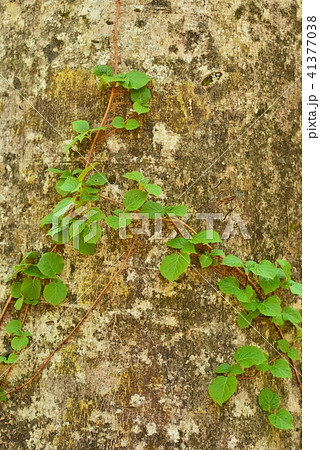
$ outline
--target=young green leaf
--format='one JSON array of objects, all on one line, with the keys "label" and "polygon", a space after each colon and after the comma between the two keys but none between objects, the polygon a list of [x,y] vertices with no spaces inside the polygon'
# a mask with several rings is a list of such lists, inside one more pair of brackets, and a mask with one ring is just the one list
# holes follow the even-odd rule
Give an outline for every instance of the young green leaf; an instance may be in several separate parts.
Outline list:
[{"label": "young green leaf", "polygon": [[226,363],[223,363],[219,365],[215,371],[215,373],[216,373],[220,374],[229,373],[231,368],[230,364]]},{"label": "young green leaf", "polygon": [[62,271],[64,267],[64,263],[63,258],[59,255],[58,254],[49,252],[50,253],[45,253],[41,258],[38,264],[38,266],[41,272],[46,276],[51,278],[55,277],[56,274],[60,274]]},{"label": "young green leaf", "polygon": [[97,65],[93,67],[93,74],[99,77],[103,76],[101,75],[106,75],[110,77],[112,77],[113,73],[112,69],[110,66],[106,65]]},{"label": "young green leaf", "polygon": [[143,104],[139,102],[134,102],[133,104],[133,108],[138,114],[138,115],[142,114],[147,113],[150,111],[150,106],[147,104]]},{"label": "young green leaf", "polygon": [[169,247],[177,249],[181,249],[186,243],[187,241],[188,240],[180,236],[166,242],[165,244]]},{"label": "young green leaf", "polygon": [[260,364],[266,361],[266,357],[264,353],[257,347],[253,346],[243,346],[236,351],[234,357],[236,361],[240,366],[244,368],[248,368],[254,365]]},{"label": "young green leaf", "polygon": [[274,291],[278,288],[280,284],[280,280],[277,276],[273,279],[269,279],[264,277],[259,276],[259,283],[263,290],[265,294],[268,294]]},{"label": "young green leaf", "polygon": [[241,259],[234,255],[229,254],[228,256],[224,257],[222,263],[220,264],[225,265],[231,267],[242,267],[243,265],[243,263]]},{"label": "young green leaf", "polygon": [[106,217],[105,221],[107,225],[116,230],[120,228],[126,227],[128,225],[132,222],[132,218],[130,214],[128,213],[123,213],[120,209],[118,214],[115,216],[110,216]]},{"label": "young green leaf", "polygon": [[51,213],[49,214],[44,217],[43,218],[40,223],[40,228],[41,228],[46,225],[49,224],[51,225],[52,223],[52,216],[53,214]]},{"label": "young green leaf", "polygon": [[36,300],[40,298],[41,286],[40,281],[36,278],[29,278],[24,280],[22,284],[21,289],[22,292],[25,297],[31,300]]},{"label": "young green leaf", "polygon": [[126,130],[133,130],[139,127],[139,124],[137,120],[133,119],[129,119],[125,124],[124,126]]},{"label": "young green leaf", "polygon": [[140,212],[150,219],[155,219],[163,216],[164,215],[164,211],[162,205],[159,203],[151,201],[148,201],[141,206]]},{"label": "young green leaf", "polygon": [[162,189],[160,186],[154,184],[147,184],[145,187],[146,191],[151,194],[157,196],[161,195]]},{"label": "young green leaf", "polygon": [[83,169],[80,174],[77,178],[78,182],[82,182],[85,178],[88,173],[92,170],[94,169],[94,168],[98,163],[96,162],[91,164],[87,167],[88,168]]},{"label": "young green leaf", "polygon": [[195,235],[190,241],[191,242],[196,245],[201,243],[202,244],[215,243],[222,242],[218,233],[212,230],[203,230]]},{"label": "young green leaf", "polygon": [[92,223],[94,224],[91,224],[81,233],[84,239],[84,242],[88,244],[96,244],[100,237],[102,232],[101,229],[101,227],[96,223]]},{"label": "young green leaf", "polygon": [[103,173],[97,172],[90,177],[86,183],[86,185],[91,186],[101,186],[107,183],[108,181],[106,177]]},{"label": "young green leaf", "polygon": [[214,249],[211,251],[211,255],[214,256],[219,256],[224,257],[225,255],[225,254],[222,250],[218,249]]},{"label": "young green leaf", "polygon": [[181,217],[185,216],[187,212],[187,207],[183,205],[179,205],[175,206],[165,206],[165,208],[164,209],[166,214],[170,217],[172,216]]},{"label": "young green leaf", "polygon": [[289,364],[286,360],[282,359],[277,359],[274,363],[270,368],[270,372],[272,373],[274,377],[281,378],[292,378],[292,375]]},{"label": "young green leaf", "polygon": [[43,294],[46,301],[47,301],[54,306],[56,306],[59,304],[66,298],[67,294],[67,286],[63,283],[60,281],[54,281],[45,286]]},{"label": "young green leaf", "polygon": [[130,95],[131,97],[132,102],[139,102],[140,104],[144,104],[148,102],[150,100],[151,96],[150,90],[146,87],[143,87],[137,90],[132,90]]},{"label": "young green leaf", "polygon": [[291,281],[289,287],[289,288],[292,293],[297,295],[301,297],[299,298],[302,298],[302,284],[300,283],[295,282]]},{"label": "young green leaf", "polygon": [[256,365],[255,364],[256,369],[263,372],[267,372],[270,368],[271,367],[268,363],[267,361],[264,362],[260,364]]},{"label": "young green leaf", "polygon": [[238,292],[239,288],[238,289],[239,284],[237,280],[232,276],[230,276],[221,280],[217,283],[220,290],[224,293],[228,295],[234,295]]},{"label": "young green leaf", "polygon": [[277,263],[279,264],[283,271],[285,275],[286,280],[290,280],[291,278],[291,271],[292,267],[289,262],[288,262],[285,260],[277,259]]},{"label": "young green leaf", "polygon": [[[4,396],[5,392],[0,386],[0,401],[2,402],[6,401],[7,397],[5,394]],[[0,359],[0,362],[4,362],[5,361],[1,361]]]},{"label": "young green leaf", "polygon": [[73,128],[77,133],[80,133],[88,131],[90,127],[88,122],[84,120],[80,120],[72,122]]},{"label": "young green leaf", "polygon": [[261,313],[266,316],[272,317],[277,316],[282,313],[281,312],[280,300],[277,296],[274,296],[267,298],[263,303],[259,303],[258,308]]},{"label": "young green leaf", "polygon": [[230,375],[238,375],[243,373],[244,372],[241,367],[237,364],[233,364],[231,367],[230,371]]},{"label": "young green leaf", "polygon": [[151,79],[145,73],[138,71],[131,71],[125,74],[125,79],[123,83],[121,83],[125,88],[130,89],[138,90],[145,86]]},{"label": "young green leaf", "polygon": [[228,377],[220,376],[216,377],[213,382],[209,387],[209,394],[211,398],[221,406],[225,402],[232,396],[235,391],[237,387],[237,380],[235,376],[231,375],[227,376]]},{"label": "young green leaf", "polygon": [[140,172],[134,171],[132,172],[126,173],[123,177],[128,179],[131,180],[138,181],[136,182],[140,182],[142,181],[144,177],[143,176]]},{"label": "young green leaf", "polygon": [[185,254],[175,254],[175,253],[165,257],[162,261],[160,268],[160,273],[167,279],[172,282],[174,281],[186,270],[190,263],[190,259],[189,255]]},{"label": "young green leaf", "polygon": [[199,263],[200,261],[201,268],[205,268],[209,267],[212,263],[212,257],[208,255],[202,254],[199,258]]},{"label": "young green leaf", "polygon": [[11,294],[13,298],[17,298],[21,297],[21,282],[14,282],[12,285],[11,290]]},{"label": "young green leaf", "polygon": [[277,394],[273,392],[267,387],[265,387],[260,393],[258,397],[260,408],[264,411],[271,412],[269,411],[274,410],[278,408],[280,404],[280,398]]},{"label": "young green leaf", "polygon": [[285,409],[280,409],[274,414],[269,414],[268,418],[269,418],[270,423],[275,427],[279,429],[284,430],[292,429],[292,425],[293,421],[292,415]]},{"label": "young green leaf", "polygon": [[282,352],[287,353],[290,346],[290,344],[286,339],[282,339],[277,341],[279,347]]},{"label": "young green leaf", "polygon": [[196,254],[196,252],[195,248],[193,244],[189,242],[186,242],[181,249],[181,253],[191,254],[193,254],[191,253]]},{"label": "young green leaf", "polygon": [[302,322],[302,319],[299,311],[291,307],[288,307],[288,306],[284,308],[283,311],[282,316],[283,314],[283,320],[285,321],[287,320],[291,322],[292,324],[297,325]]},{"label": "young green leaf", "polygon": [[90,209],[86,215],[87,219],[87,223],[90,223],[99,221],[105,219],[105,216],[99,208],[90,208]]},{"label": "young green leaf", "polygon": [[77,250],[80,253],[86,255],[93,255],[95,251],[96,244],[92,244],[84,242],[84,238],[81,232],[77,237],[77,238],[73,240],[73,248]]},{"label": "young green leaf", "polygon": [[24,336],[17,336],[13,338],[11,342],[11,346],[13,350],[18,351],[23,347],[28,346],[29,342],[29,341],[28,337]]},{"label": "young green leaf", "polygon": [[11,320],[6,326],[5,328],[6,332],[10,334],[14,334],[20,331],[22,327],[22,324],[20,320]]},{"label": "young green leaf", "polygon": [[21,310],[23,303],[24,299],[25,298],[21,297],[15,302],[14,307],[17,310]]},{"label": "young green leaf", "polygon": [[289,358],[290,358],[295,361],[295,360],[299,360],[300,356],[298,350],[294,348],[290,348],[287,354]]},{"label": "young green leaf", "polygon": [[123,204],[124,204],[126,211],[133,211],[138,209],[142,206],[145,201],[147,197],[147,193],[139,190],[138,189],[134,189],[127,192],[124,196]]},{"label": "young green leaf", "polygon": [[56,206],[54,210],[54,215],[55,213],[56,217],[59,217],[63,215],[73,206],[75,202],[73,198],[68,198],[65,198],[59,202]]},{"label": "young green leaf", "polygon": [[120,129],[125,127],[125,122],[123,118],[119,116],[117,116],[112,120],[111,125],[115,128]]},{"label": "young green leaf", "polygon": [[239,314],[237,321],[238,325],[241,330],[246,328],[249,327],[252,322],[253,319],[259,316],[259,311],[252,311],[247,314],[243,313]]},{"label": "young green leaf", "polygon": [[[251,265],[250,263],[250,271],[256,275],[261,276],[268,279],[272,279],[276,276],[277,272],[277,270],[275,266],[271,262],[267,260],[263,260],[260,264],[256,263],[255,263]],[[248,260],[246,264],[248,268]]]},{"label": "young green leaf", "polygon": [[81,186],[81,184],[76,178],[72,177],[67,177],[69,178],[64,179],[63,183],[58,187],[63,191],[68,193],[72,193],[78,190]]}]

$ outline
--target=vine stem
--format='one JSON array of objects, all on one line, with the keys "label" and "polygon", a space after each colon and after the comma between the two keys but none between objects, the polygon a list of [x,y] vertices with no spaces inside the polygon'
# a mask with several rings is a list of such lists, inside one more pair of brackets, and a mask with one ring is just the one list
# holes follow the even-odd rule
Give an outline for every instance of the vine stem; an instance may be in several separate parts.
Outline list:
[{"label": "vine stem", "polygon": [[[302,383],[298,372],[296,366],[295,361],[290,358],[290,360],[292,364],[295,374],[296,377],[298,382],[300,391],[302,392]],[[283,335],[282,331],[278,325],[274,323],[274,325],[282,339],[284,339],[284,335]]]},{"label": "vine stem", "polygon": [[[116,7],[115,30],[115,65],[114,72],[115,76],[117,74],[118,62],[118,24],[119,18],[120,0],[116,0]],[[112,102],[114,96],[115,86],[116,83],[113,83],[111,92],[109,100],[105,114],[100,124],[101,128],[104,124],[107,118]],[[99,129],[97,133],[95,136],[91,146],[85,167],[86,168],[88,167],[93,151],[95,145],[97,141],[100,134],[100,130]]]},{"label": "vine stem", "polygon": [[98,196],[108,201],[119,204],[119,205],[123,205],[123,203],[108,197],[103,195],[99,193],[98,195],[100,195]]},{"label": "vine stem", "polygon": [[33,376],[20,386],[13,388],[7,392],[0,395],[0,398],[9,394],[17,392],[33,382],[36,377],[40,374],[49,362],[54,355],[74,334],[79,328],[85,320],[90,313],[100,301],[106,291],[110,286],[117,276],[121,273],[130,257],[132,255],[132,251],[136,242],[137,238],[136,238],[131,245],[125,259],[113,277],[109,281],[100,293],[94,302],[82,318],[69,334],[50,354],[47,358],[40,366]]},{"label": "vine stem", "polygon": [[[1,313],[0,318],[0,323],[1,323],[3,319],[7,309],[12,299],[13,298],[11,294],[10,295]],[[20,254],[18,260],[18,264],[20,263],[22,258],[22,254]]]}]

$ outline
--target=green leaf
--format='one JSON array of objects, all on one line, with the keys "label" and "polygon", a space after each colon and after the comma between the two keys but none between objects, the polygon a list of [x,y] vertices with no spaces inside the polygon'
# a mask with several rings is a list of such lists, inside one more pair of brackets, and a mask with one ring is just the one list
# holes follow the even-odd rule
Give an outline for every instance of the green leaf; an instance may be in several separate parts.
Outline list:
[{"label": "green leaf", "polygon": [[54,168],[48,168],[46,171],[48,172],[60,174],[64,173],[65,171],[60,169]]},{"label": "green leaf", "polygon": [[205,268],[209,267],[212,263],[212,257],[208,255],[202,254],[199,258],[199,263],[200,261],[201,268]]},{"label": "green leaf", "polygon": [[269,293],[274,291],[278,288],[280,284],[280,280],[277,276],[273,279],[269,279],[264,277],[259,276],[259,283],[263,290],[265,294],[269,294]]},{"label": "green leaf", "polygon": [[277,394],[273,392],[267,387],[265,387],[260,393],[258,397],[260,408],[264,411],[271,412],[269,411],[274,410],[278,408],[280,404],[280,398]]},{"label": "green leaf", "polygon": [[113,73],[112,69],[110,66],[106,65],[97,65],[93,67],[93,74],[99,77],[103,76],[101,75],[106,75],[112,77]]},{"label": "green leaf", "polygon": [[142,206],[145,201],[147,197],[147,193],[139,190],[138,189],[134,189],[127,192],[124,196],[123,204],[124,204],[126,211],[133,211],[138,209]]},{"label": "green leaf", "polygon": [[194,244],[198,244],[202,243],[202,244],[222,242],[218,233],[212,230],[203,230],[195,235],[190,241],[190,242]]},{"label": "green leaf", "polygon": [[272,323],[276,323],[275,324],[280,326],[284,324],[283,316],[284,315],[280,314],[279,315],[272,318],[271,321]]},{"label": "green leaf", "polygon": [[82,220],[84,219],[78,219],[71,223],[71,224],[69,228],[69,235],[70,239],[72,239],[76,236],[77,236],[83,231],[86,226],[86,223]]},{"label": "green leaf", "polygon": [[261,313],[266,316],[270,316],[272,317],[277,316],[282,313],[281,312],[280,300],[277,296],[273,296],[268,298],[262,303],[259,303],[258,308]]},{"label": "green leaf", "polygon": [[80,188],[81,185],[76,178],[72,177],[67,177],[69,178],[64,179],[63,183],[58,188],[65,192],[70,193],[72,193],[76,191]]},{"label": "green leaf", "polygon": [[112,120],[111,125],[115,128],[120,129],[125,127],[125,122],[123,118],[119,116],[117,116]]},{"label": "green leaf", "polygon": [[162,261],[160,268],[160,273],[167,279],[172,282],[174,281],[186,270],[190,263],[190,259],[189,255],[185,254],[175,254],[175,253],[165,257]]},{"label": "green leaf", "polygon": [[282,352],[287,353],[290,346],[290,344],[286,339],[282,339],[277,341],[279,347]]},{"label": "green leaf", "polygon": [[11,294],[13,298],[17,298],[21,297],[21,282],[14,282],[12,285],[11,290]]},{"label": "green leaf", "polygon": [[253,319],[259,316],[259,311],[251,311],[251,312],[247,314],[243,313],[239,314],[237,321],[238,325],[241,330],[246,328],[249,327],[252,322]]},{"label": "green leaf", "polygon": [[232,276],[230,276],[221,280],[217,283],[220,290],[224,293],[228,295],[235,295],[239,289],[238,287],[239,285],[238,281]]},{"label": "green leaf", "polygon": [[21,297],[15,302],[14,307],[16,310],[20,310],[22,307],[24,299],[25,298]]},{"label": "green leaf", "polygon": [[[5,392],[0,386],[0,401],[3,402],[7,399],[7,396],[2,394],[5,394]],[[1,363],[1,359],[0,361]]]},{"label": "green leaf", "polygon": [[292,375],[289,364],[286,360],[282,359],[277,359],[274,363],[270,368],[270,372],[277,378],[292,378]]},{"label": "green leaf", "polygon": [[186,242],[181,249],[181,253],[192,254],[192,253],[195,254],[197,253],[193,244],[189,242]]},{"label": "green leaf", "polygon": [[23,281],[21,288],[21,290],[24,296],[31,300],[36,300],[40,298],[41,286],[40,281],[36,278],[28,278]]},{"label": "green leaf", "polygon": [[285,275],[286,280],[290,280],[291,278],[291,271],[292,267],[289,262],[288,262],[285,260],[277,259],[277,262],[283,270],[283,271]]},{"label": "green leaf", "polygon": [[8,357],[6,363],[11,364],[12,364],[16,361],[17,357],[18,356],[14,353],[11,353]]},{"label": "green leaf", "polygon": [[107,183],[108,181],[106,177],[103,173],[97,172],[90,177],[86,183],[86,185],[91,186],[101,186]]},{"label": "green leaf", "polygon": [[227,373],[229,373],[231,368],[230,364],[226,363],[223,363],[219,365],[215,371],[215,373],[221,374],[222,372],[222,374]]},{"label": "green leaf", "polygon": [[250,267],[250,271],[256,275],[261,276],[268,279],[272,279],[276,276],[277,272],[277,270],[275,266],[271,262],[267,260],[263,260],[260,264],[256,263],[255,263],[251,266]]},{"label": "green leaf", "polygon": [[224,257],[224,258],[221,264],[224,265],[231,267],[242,267],[243,265],[243,263],[241,259],[234,255],[229,254],[228,256]]},{"label": "green leaf", "polygon": [[270,423],[275,427],[279,429],[284,430],[292,429],[292,425],[293,421],[292,415],[285,409],[280,409],[274,414],[269,414],[268,418],[269,418]]},{"label": "green leaf", "polygon": [[165,209],[164,207],[165,212],[169,217],[173,216],[180,217],[184,217],[187,212],[187,207],[183,205],[179,205],[175,206],[165,206]]},{"label": "green leaf", "polygon": [[59,304],[66,298],[67,294],[67,286],[63,283],[60,281],[54,281],[45,286],[43,293],[45,300],[54,306],[56,306]]},{"label": "green leaf", "polygon": [[271,365],[270,367],[267,361],[264,362],[260,364],[256,365],[255,364],[256,369],[263,372],[267,372],[270,369]]},{"label": "green leaf", "polygon": [[288,306],[283,309],[283,320],[285,321],[287,320],[291,322],[292,324],[297,325],[302,322],[302,319],[299,311],[291,307],[288,307]]},{"label": "green leaf", "polygon": [[59,255],[55,253],[45,253],[41,258],[38,264],[38,266],[40,270],[45,276],[53,278],[56,274],[60,274],[62,271],[64,267],[64,263],[63,258]]},{"label": "green leaf", "polygon": [[84,239],[84,243],[91,244],[96,244],[99,239],[101,236],[102,230],[101,232],[101,228],[97,223],[89,225],[82,233],[81,233]]},{"label": "green leaf", "polygon": [[140,104],[144,104],[148,102],[150,100],[151,96],[150,90],[146,87],[143,87],[137,90],[132,90],[130,96],[131,94],[131,98],[132,102],[139,102]]},{"label": "green leaf", "polygon": [[135,119],[129,119],[125,124],[125,129],[128,130],[133,130],[139,127],[139,124],[137,120]]},{"label": "green leaf", "polygon": [[40,223],[40,228],[41,228],[46,225],[49,224],[51,225],[52,223],[52,216],[53,214],[51,213],[49,214],[44,217],[43,218]]},{"label": "green leaf", "polygon": [[73,241],[73,248],[76,249],[80,253],[86,255],[93,255],[95,251],[96,244],[85,243],[83,235],[80,232],[77,239]]},{"label": "green leaf", "polygon": [[302,284],[300,283],[295,282],[291,281],[289,288],[292,293],[300,296],[301,299],[302,297]]},{"label": "green leaf", "polygon": [[243,373],[244,372],[241,367],[237,364],[233,364],[231,367],[230,371],[230,375],[238,375]]},{"label": "green leaf", "polygon": [[130,89],[138,90],[145,86],[151,79],[145,73],[138,71],[130,71],[125,75],[125,79],[124,83],[121,83],[125,88]]},{"label": "green leaf", "polygon": [[116,230],[125,227],[131,223],[132,221],[131,215],[127,213],[122,213],[122,211],[120,211],[119,215],[115,216],[110,216],[106,217],[105,221],[107,225]]},{"label": "green leaf", "polygon": [[13,350],[18,351],[23,347],[28,346],[29,342],[29,341],[28,337],[24,336],[18,337],[20,336],[17,336],[13,338],[11,342],[11,346]]},{"label": "green leaf", "polygon": [[80,120],[72,122],[73,128],[78,134],[84,132],[88,131],[90,127],[88,122],[84,120]]},{"label": "green leaf", "polygon": [[90,208],[90,209],[86,215],[87,219],[87,223],[90,223],[99,221],[105,219],[105,216],[99,208]]},{"label": "green leaf", "polygon": [[22,329],[22,324],[20,320],[11,320],[6,326],[5,328],[6,332],[10,334],[14,334]]},{"label": "green leaf", "polygon": [[235,376],[229,376],[228,377],[220,376],[216,377],[213,382],[209,387],[209,393],[211,398],[221,406],[225,402],[232,396],[236,389],[237,385],[237,380]]},{"label": "green leaf", "polygon": [[169,247],[177,249],[181,249],[186,244],[187,240],[187,239],[184,238],[179,236],[179,237],[173,239],[166,242],[165,244]]},{"label": "green leaf", "polygon": [[299,352],[298,350],[294,348],[290,348],[287,354],[288,354],[288,357],[295,361],[295,360],[299,360],[300,357]]},{"label": "green leaf", "polygon": [[147,113],[150,111],[150,106],[147,104],[143,104],[139,102],[134,102],[133,104],[133,108],[138,114],[138,115],[142,114]]},{"label": "green leaf", "polygon": [[253,346],[243,346],[236,351],[234,357],[236,361],[240,366],[244,368],[248,368],[254,365],[260,364],[264,362],[265,362],[266,358],[265,354],[257,347]]},{"label": "green leaf", "polygon": [[153,219],[161,217],[164,215],[164,211],[162,205],[159,203],[151,201],[148,201],[141,206],[140,212],[150,219]]},{"label": "green leaf", "polygon": [[73,198],[67,197],[69,198],[65,198],[59,202],[56,206],[54,210],[54,214],[58,217],[59,217],[65,214],[72,206],[75,203]]},{"label": "green leaf", "polygon": [[126,173],[123,177],[128,179],[131,180],[138,181],[136,182],[141,182],[143,179],[143,175],[141,173],[136,171],[131,171],[133,172]]},{"label": "green leaf", "polygon": [[214,249],[211,251],[211,255],[214,256],[219,256],[224,257],[225,255],[225,254],[222,250],[218,249]]},{"label": "green leaf", "polygon": [[147,184],[145,188],[147,192],[153,195],[158,196],[161,194],[162,190],[163,189],[159,186],[154,184]]},{"label": "green leaf", "polygon": [[80,182],[82,182],[86,176],[90,171],[94,169],[94,168],[98,163],[96,162],[91,164],[88,167],[81,171],[80,175],[77,178],[77,180]]}]

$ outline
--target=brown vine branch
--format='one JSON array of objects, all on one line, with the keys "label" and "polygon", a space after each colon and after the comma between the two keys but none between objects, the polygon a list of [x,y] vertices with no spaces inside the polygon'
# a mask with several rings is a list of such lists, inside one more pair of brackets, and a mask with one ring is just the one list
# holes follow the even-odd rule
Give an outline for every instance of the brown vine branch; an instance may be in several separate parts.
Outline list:
[{"label": "brown vine branch", "polygon": [[13,388],[7,392],[0,395],[0,398],[19,391],[25,387],[33,382],[35,378],[39,375],[49,362],[54,355],[74,334],[79,328],[85,320],[90,313],[100,301],[106,291],[110,286],[117,276],[121,273],[130,257],[137,238],[136,238],[131,245],[125,259],[118,270],[115,274],[109,281],[100,293],[94,302],[83,317],[73,329],[69,334],[51,353],[47,358],[40,366],[33,376],[20,386]]}]

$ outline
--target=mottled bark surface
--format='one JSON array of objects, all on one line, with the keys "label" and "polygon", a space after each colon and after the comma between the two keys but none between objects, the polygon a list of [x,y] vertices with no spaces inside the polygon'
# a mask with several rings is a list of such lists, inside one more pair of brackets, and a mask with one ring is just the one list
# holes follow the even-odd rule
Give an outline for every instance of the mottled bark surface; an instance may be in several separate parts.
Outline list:
[{"label": "mottled bark surface", "polygon": [[[276,380],[269,374],[241,382],[235,395],[221,408],[209,399],[208,390],[218,363],[231,360],[239,345],[258,345],[272,357],[274,352],[253,329],[238,331],[235,311],[195,272],[190,270],[177,282],[169,284],[156,269],[167,250],[162,242],[140,238],[133,259],[77,334],[54,358],[33,384],[1,405],[0,422],[0,448],[19,449],[260,449],[300,449],[300,394],[295,380]],[[122,193],[131,184],[121,176],[129,170],[139,170],[163,187],[162,200],[175,204],[180,194],[300,76],[301,4],[293,0],[271,1],[175,0],[124,0],[119,27],[119,71],[142,70],[153,78],[151,112],[141,120],[141,128],[131,133],[119,133],[97,147],[93,159]],[[0,78],[1,149],[0,162],[1,184],[1,279],[6,276],[20,253],[33,249],[46,252],[52,248],[49,238],[39,228],[39,221],[60,199],[54,188],[55,177],[44,170],[49,167],[76,168],[82,165],[78,153],[63,154],[63,141],[72,137],[71,121],[85,118],[94,126],[98,125],[106,108],[108,96],[97,89],[97,82],[91,72],[93,65],[113,61],[115,4],[110,0],[35,0],[13,1],[1,0],[0,72],[28,101],[24,100],[6,81]],[[240,214],[251,236],[247,241],[239,233],[224,241],[222,248],[245,259],[287,259],[292,263],[294,279],[300,280],[301,248],[300,80],[212,167],[212,168],[181,200],[193,212],[219,212],[225,215],[233,208]],[[67,263],[62,277],[68,285],[70,294],[64,303],[55,309],[43,301],[28,315],[26,324],[35,339],[106,270],[108,271],[17,364],[6,384],[11,387],[27,379],[54,347],[70,332],[116,269],[108,267],[127,249],[131,240],[118,241],[115,233],[105,233],[94,256],[79,256],[69,245],[60,250]],[[277,431],[268,424],[266,415],[258,406],[257,395],[265,384],[280,394],[282,407],[288,408],[294,416],[294,431]],[[277,333],[262,321],[256,324],[261,333],[273,342],[278,338]],[[11,287],[1,283],[1,303],[5,303]],[[125,96],[118,97],[119,111],[126,111],[129,104]],[[1,330],[2,353],[8,351],[9,340]],[[11,305],[3,323],[18,315]],[[228,221],[216,221],[216,229],[222,234]],[[300,307],[295,295],[287,299],[288,305]],[[199,229],[205,224],[192,217],[189,222]],[[215,285],[216,275],[207,271],[205,275]],[[89,146],[85,143],[78,150],[86,156]],[[230,203],[220,203],[221,197],[234,197]],[[106,214],[112,209],[108,203],[101,203]],[[115,196],[110,187],[105,189],[106,195]],[[50,125],[31,107],[30,102],[40,112]]]}]

